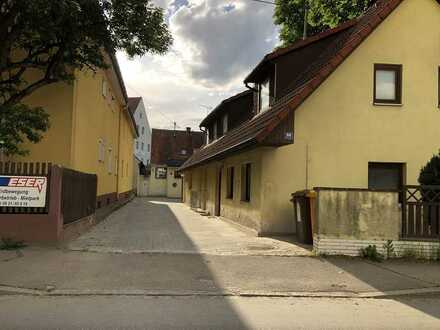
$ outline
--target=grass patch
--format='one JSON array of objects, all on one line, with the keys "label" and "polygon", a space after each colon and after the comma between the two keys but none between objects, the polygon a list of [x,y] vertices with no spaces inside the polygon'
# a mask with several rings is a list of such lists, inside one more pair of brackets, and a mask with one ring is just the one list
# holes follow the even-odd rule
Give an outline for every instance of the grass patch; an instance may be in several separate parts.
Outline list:
[{"label": "grass patch", "polygon": [[381,262],[384,260],[384,256],[380,253],[378,251],[376,245],[370,245],[366,247],[361,249],[360,252],[361,257],[376,262]]}]

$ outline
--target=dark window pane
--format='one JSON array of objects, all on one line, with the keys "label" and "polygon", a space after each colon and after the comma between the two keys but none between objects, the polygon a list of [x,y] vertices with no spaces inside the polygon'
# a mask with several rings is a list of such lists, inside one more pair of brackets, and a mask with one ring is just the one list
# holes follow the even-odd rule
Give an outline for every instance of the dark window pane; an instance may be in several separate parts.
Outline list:
[{"label": "dark window pane", "polygon": [[368,181],[369,189],[394,190],[399,190],[402,188],[403,180],[403,164],[393,163],[369,163]]},{"label": "dark window pane", "polygon": [[227,170],[227,196],[225,196],[229,199],[233,199],[234,191],[234,169],[233,167],[229,167]]},{"label": "dark window pane", "polygon": [[241,172],[241,200],[249,202],[251,197],[251,165],[252,164],[249,163],[242,165]]}]

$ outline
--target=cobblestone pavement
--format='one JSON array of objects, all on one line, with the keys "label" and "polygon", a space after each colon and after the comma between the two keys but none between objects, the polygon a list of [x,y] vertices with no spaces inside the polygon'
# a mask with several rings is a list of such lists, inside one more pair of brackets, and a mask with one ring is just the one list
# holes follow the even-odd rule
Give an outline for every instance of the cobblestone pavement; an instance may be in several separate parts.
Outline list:
[{"label": "cobblestone pavement", "polygon": [[91,231],[70,244],[68,248],[72,250],[102,252],[137,253],[194,253],[218,255],[251,255],[306,256],[312,255],[310,248],[299,245],[289,238],[264,238],[256,237],[228,223],[213,217],[202,216],[191,210],[185,205],[174,200],[137,198],[111,215]]}]

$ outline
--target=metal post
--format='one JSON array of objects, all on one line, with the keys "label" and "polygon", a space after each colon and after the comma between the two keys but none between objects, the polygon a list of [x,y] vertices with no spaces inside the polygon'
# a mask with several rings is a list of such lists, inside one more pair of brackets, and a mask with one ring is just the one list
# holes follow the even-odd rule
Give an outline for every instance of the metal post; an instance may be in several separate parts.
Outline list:
[{"label": "metal post", "polygon": [[305,0],[304,5],[304,26],[303,35],[303,39],[306,39],[308,34],[308,9],[309,11],[308,4],[308,0]]}]

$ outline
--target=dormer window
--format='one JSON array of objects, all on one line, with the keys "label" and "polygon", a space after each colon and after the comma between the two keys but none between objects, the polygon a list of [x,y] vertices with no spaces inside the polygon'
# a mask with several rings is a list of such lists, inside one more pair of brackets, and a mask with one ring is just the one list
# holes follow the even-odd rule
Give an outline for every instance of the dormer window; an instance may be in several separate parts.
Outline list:
[{"label": "dormer window", "polygon": [[270,105],[270,79],[268,78],[263,82],[259,84],[259,112],[267,111]]}]

